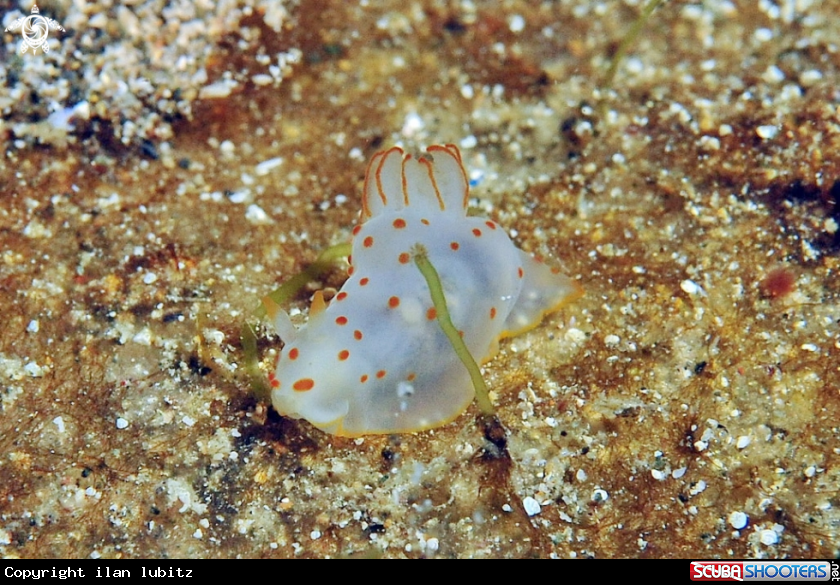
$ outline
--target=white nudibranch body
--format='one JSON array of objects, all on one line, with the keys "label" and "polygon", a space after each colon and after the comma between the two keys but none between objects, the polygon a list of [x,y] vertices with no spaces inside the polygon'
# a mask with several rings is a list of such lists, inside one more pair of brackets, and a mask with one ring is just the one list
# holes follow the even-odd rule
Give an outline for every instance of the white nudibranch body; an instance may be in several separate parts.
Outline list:
[{"label": "white nudibranch body", "polygon": [[470,375],[440,328],[426,281],[412,260],[412,249],[421,244],[439,275],[453,324],[457,327],[472,355],[481,362],[493,356],[498,338],[516,334],[537,325],[545,314],[582,295],[581,286],[516,248],[499,224],[485,218],[466,216],[469,186],[458,148],[452,145],[435,145],[416,158],[395,147],[372,157],[365,180],[360,223],[354,228],[349,278],[327,308],[310,316],[309,322],[295,333],[285,313],[278,314],[278,329],[287,332],[272,380],[272,404],[281,415],[305,419],[326,432],[346,436],[420,431],[447,423],[463,412],[474,397]]}]

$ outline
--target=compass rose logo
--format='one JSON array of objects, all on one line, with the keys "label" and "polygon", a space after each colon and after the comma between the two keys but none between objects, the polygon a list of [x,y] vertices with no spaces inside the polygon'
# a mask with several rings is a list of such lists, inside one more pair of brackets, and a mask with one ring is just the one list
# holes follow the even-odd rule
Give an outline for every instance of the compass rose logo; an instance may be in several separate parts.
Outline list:
[{"label": "compass rose logo", "polygon": [[48,40],[48,34],[50,29],[65,32],[65,29],[55,20],[40,15],[37,5],[33,5],[29,16],[19,18],[10,24],[5,30],[7,32],[13,32],[20,29],[23,40],[20,47],[21,54],[26,53],[28,48],[32,48],[34,54],[39,48],[45,53],[49,52]]}]

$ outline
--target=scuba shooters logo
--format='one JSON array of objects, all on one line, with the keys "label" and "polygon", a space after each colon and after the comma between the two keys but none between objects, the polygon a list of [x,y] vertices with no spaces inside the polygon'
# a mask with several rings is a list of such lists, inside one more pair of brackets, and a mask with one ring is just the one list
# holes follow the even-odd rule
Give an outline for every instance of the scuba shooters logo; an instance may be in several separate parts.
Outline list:
[{"label": "scuba shooters logo", "polygon": [[692,561],[690,568],[690,580],[695,581],[818,581],[840,580],[834,577],[837,573],[837,561]]}]

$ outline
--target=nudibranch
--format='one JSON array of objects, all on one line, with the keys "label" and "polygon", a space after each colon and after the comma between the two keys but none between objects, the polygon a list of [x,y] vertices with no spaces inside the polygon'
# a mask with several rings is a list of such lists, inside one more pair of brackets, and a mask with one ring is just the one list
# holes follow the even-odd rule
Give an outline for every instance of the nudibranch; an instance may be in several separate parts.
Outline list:
[{"label": "nudibranch", "polygon": [[439,274],[451,318],[474,358],[485,361],[495,354],[499,338],[520,333],[539,324],[543,316],[583,294],[580,285],[517,248],[497,222],[484,218],[467,216],[469,183],[457,146],[437,144],[415,158],[397,146],[372,156],[365,179],[360,222],[354,228],[348,280],[327,307],[317,292],[307,324],[296,331],[286,314],[279,310],[275,321],[285,343],[271,379],[273,406],[281,415],[304,419],[325,432],[346,436],[420,431],[446,424],[464,411],[475,395],[467,369],[440,328],[427,283],[412,259],[412,251],[422,246]]}]

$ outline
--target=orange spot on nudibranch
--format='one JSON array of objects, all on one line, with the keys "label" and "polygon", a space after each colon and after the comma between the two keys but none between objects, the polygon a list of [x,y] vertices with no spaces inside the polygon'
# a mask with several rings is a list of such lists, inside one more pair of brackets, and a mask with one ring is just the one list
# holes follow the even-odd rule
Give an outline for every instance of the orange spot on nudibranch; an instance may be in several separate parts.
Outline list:
[{"label": "orange spot on nudibranch", "polygon": [[354,339],[359,340],[363,339],[363,335],[361,331],[359,330],[355,330],[354,333]]},{"label": "orange spot on nudibranch", "polygon": [[490,317],[491,319],[495,319],[497,312],[496,308],[495,307],[491,307],[490,312]]},{"label": "orange spot on nudibranch", "polygon": [[427,310],[427,311],[426,315],[428,320],[435,320],[436,318],[436,310],[433,306]]},{"label": "orange spot on nudibranch", "polygon": [[384,378],[387,372],[384,370],[380,370],[376,372],[376,377],[380,379]]},{"label": "orange spot on nudibranch", "polygon": [[372,236],[367,236],[363,241],[363,243],[364,247],[368,248],[372,247],[374,240]]},{"label": "orange spot on nudibranch", "polygon": [[293,389],[296,391],[302,392],[311,390],[314,386],[314,381],[310,378],[303,378],[296,381],[293,385]]},{"label": "orange spot on nudibranch", "polygon": [[360,376],[360,382],[363,383],[364,383],[368,380],[369,376],[367,374]]},{"label": "orange spot on nudibranch", "polygon": [[335,297],[337,301],[341,301],[345,299],[348,295],[348,293],[343,291],[341,293],[340,291],[336,297]]},{"label": "orange spot on nudibranch", "polygon": [[493,221],[489,221],[489,220],[484,223],[490,228],[490,229],[495,230],[497,226],[496,225]]},{"label": "orange spot on nudibranch", "polygon": [[401,264],[407,264],[410,260],[410,254],[406,252],[404,252],[399,255],[398,259]]},{"label": "orange spot on nudibranch", "polygon": [[347,324],[348,320],[346,316],[340,316],[335,319],[335,323],[338,325],[342,326]]},{"label": "orange spot on nudibranch", "polygon": [[362,227],[361,225],[357,225],[353,228],[352,233],[352,235],[355,236],[361,231]]},{"label": "orange spot on nudibranch", "polygon": [[409,374],[406,379],[410,382],[414,381],[416,378],[416,373],[413,372]]},{"label": "orange spot on nudibranch", "polygon": [[520,279],[523,278],[524,274],[524,271],[522,267],[519,267],[518,270],[518,276]]},{"label": "orange spot on nudibranch", "polygon": [[338,359],[341,361],[347,360],[350,354],[349,350],[344,349],[346,350],[341,350],[338,354]]},{"label": "orange spot on nudibranch", "polygon": [[460,245],[458,242],[454,242],[454,241],[450,243],[450,247],[453,251],[457,251],[460,247]]},{"label": "orange spot on nudibranch", "polygon": [[481,230],[477,228],[473,228],[472,232],[476,237],[480,237],[482,234]]},{"label": "orange spot on nudibranch", "polygon": [[405,220],[401,218],[396,218],[393,223],[393,227],[397,229],[401,229],[405,228],[407,224]]},{"label": "orange spot on nudibranch", "polygon": [[268,376],[270,384],[272,388],[276,388],[280,387],[280,382],[276,377],[274,373],[275,372],[270,372]]},{"label": "orange spot on nudibranch", "polygon": [[299,352],[298,348],[292,348],[289,352],[289,359],[291,360],[295,360],[299,357]]},{"label": "orange spot on nudibranch", "polygon": [[360,286],[366,286],[369,282],[369,278],[365,277],[362,277],[359,282]]},{"label": "orange spot on nudibranch", "polygon": [[430,221],[424,218],[420,220],[423,225],[430,225]]},{"label": "orange spot on nudibranch", "polygon": [[395,308],[400,305],[400,300],[398,296],[393,296],[389,298],[388,304],[390,308]]},{"label": "orange spot on nudibranch", "polygon": [[355,268],[355,267],[351,265],[348,269],[347,271],[348,277],[353,275]]}]

